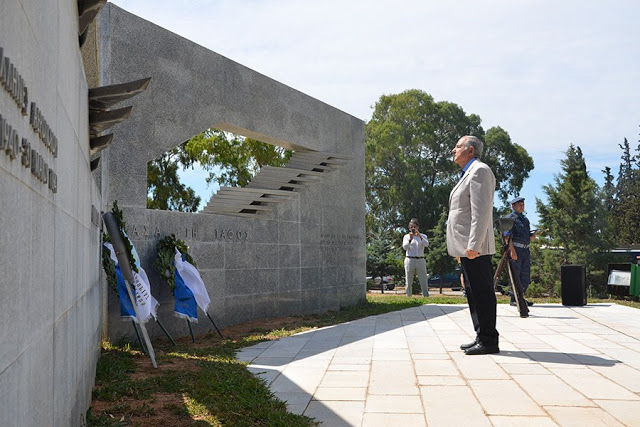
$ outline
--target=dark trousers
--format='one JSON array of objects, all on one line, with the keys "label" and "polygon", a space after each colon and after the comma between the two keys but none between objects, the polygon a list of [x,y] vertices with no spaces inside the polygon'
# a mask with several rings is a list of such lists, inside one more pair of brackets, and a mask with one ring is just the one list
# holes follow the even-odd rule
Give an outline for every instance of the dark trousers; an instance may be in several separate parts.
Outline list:
[{"label": "dark trousers", "polygon": [[[531,260],[529,248],[521,248],[515,247],[518,258],[517,260],[514,260],[512,264],[514,268],[513,274],[519,277],[523,290],[523,294],[525,294],[530,284],[530,260]],[[515,301],[515,297],[510,289],[509,294],[511,297],[511,301]]]},{"label": "dark trousers", "polygon": [[496,329],[496,298],[493,283],[493,275],[491,259],[491,255],[483,255],[472,260],[464,257],[460,258],[465,281],[465,288],[471,316],[476,335],[477,341],[487,346],[498,345],[498,333]]},{"label": "dark trousers", "polygon": [[520,279],[524,291],[525,293],[530,283],[530,260],[531,260],[529,248],[521,248],[515,247],[518,259],[514,261],[514,266],[516,271],[513,273],[518,275]]}]

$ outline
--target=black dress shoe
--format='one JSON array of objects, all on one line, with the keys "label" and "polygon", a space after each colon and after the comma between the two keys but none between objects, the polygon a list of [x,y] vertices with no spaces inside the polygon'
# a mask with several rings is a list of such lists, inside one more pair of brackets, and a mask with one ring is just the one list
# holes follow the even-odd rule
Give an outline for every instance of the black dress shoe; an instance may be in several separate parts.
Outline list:
[{"label": "black dress shoe", "polygon": [[495,354],[500,352],[498,345],[489,346],[485,346],[485,345],[481,343],[477,343],[477,344],[465,350],[464,353],[467,355],[476,355],[491,354]]},{"label": "black dress shoe", "polygon": [[474,340],[474,341],[467,344],[464,344],[460,345],[460,349],[463,350],[467,350],[467,349],[472,347],[476,345],[477,344],[477,340]]},{"label": "black dress shoe", "polygon": [[526,300],[527,306],[533,306],[534,304],[534,302]]},{"label": "black dress shoe", "polygon": [[510,301],[510,306],[517,306],[517,303],[514,301]]}]

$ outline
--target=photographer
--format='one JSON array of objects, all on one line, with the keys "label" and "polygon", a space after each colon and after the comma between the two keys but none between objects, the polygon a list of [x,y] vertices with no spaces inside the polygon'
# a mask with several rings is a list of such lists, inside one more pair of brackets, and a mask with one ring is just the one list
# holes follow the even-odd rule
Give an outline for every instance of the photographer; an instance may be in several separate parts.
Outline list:
[{"label": "photographer", "polygon": [[426,235],[419,233],[419,226],[417,218],[411,218],[409,225],[409,233],[404,236],[402,246],[406,253],[406,257],[404,262],[406,282],[406,290],[407,296],[412,296],[412,285],[416,272],[421,286],[422,294],[425,298],[429,296],[428,287],[428,279],[426,267],[426,261],[424,255],[424,250],[429,244],[428,240]]}]

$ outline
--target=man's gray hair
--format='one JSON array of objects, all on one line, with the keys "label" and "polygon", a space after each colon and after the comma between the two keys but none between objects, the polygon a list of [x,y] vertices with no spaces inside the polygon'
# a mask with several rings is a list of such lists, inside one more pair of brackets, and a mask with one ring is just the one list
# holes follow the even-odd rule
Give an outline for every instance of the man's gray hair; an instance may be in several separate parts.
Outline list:
[{"label": "man's gray hair", "polygon": [[483,142],[478,138],[474,136],[465,136],[465,142],[466,146],[470,146],[474,147],[474,157],[478,159],[482,158],[483,150]]}]

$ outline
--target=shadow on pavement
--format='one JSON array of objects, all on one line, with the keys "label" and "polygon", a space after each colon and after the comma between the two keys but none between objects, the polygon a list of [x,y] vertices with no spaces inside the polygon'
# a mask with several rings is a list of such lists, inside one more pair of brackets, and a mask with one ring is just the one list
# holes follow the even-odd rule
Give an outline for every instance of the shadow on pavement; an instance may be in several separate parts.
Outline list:
[{"label": "shadow on pavement", "polygon": [[597,356],[581,354],[571,353],[540,351],[500,351],[500,356],[532,360],[536,362],[560,364],[599,366],[605,366],[609,367],[622,362],[617,360],[607,359]]}]

